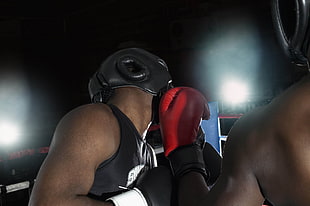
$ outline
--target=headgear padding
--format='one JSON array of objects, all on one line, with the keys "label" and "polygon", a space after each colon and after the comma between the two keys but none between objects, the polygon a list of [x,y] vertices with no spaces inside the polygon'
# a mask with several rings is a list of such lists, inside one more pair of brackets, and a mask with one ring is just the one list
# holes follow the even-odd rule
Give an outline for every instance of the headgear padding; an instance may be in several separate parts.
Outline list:
[{"label": "headgear padding", "polygon": [[155,96],[159,94],[163,89],[167,89],[170,85],[172,81],[166,63],[160,58],[151,53],[139,48],[129,48],[120,50],[108,57],[101,65],[99,69],[92,77],[89,82],[88,89],[89,87],[89,92],[92,102],[100,102],[107,103],[115,88],[128,87],[137,87]]}]

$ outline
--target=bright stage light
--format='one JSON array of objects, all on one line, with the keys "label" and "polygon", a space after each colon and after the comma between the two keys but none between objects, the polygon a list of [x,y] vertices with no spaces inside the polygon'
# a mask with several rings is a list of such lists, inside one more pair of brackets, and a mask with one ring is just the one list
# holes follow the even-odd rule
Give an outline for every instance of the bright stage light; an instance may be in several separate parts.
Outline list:
[{"label": "bright stage light", "polygon": [[[243,18],[243,15],[239,17],[233,17],[217,14],[217,19],[226,19],[219,24],[215,24],[212,28],[212,32],[206,33],[203,44],[204,48],[199,54],[198,64],[192,63],[197,67],[195,76],[199,84],[203,87],[208,88],[210,95],[213,99],[223,100],[223,95],[225,96],[225,101],[228,97],[228,102],[236,102],[243,101],[245,90],[247,90],[246,86],[239,85],[236,83],[232,83],[232,85],[225,86],[227,89],[222,88],[224,83],[236,79],[244,78],[246,82],[255,82],[258,77],[261,67],[264,48],[259,31],[254,21],[250,18]],[[221,94],[222,89],[225,90],[223,94]]]},{"label": "bright stage light", "polygon": [[224,83],[222,90],[222,97],[225,102],[236,103],[240,103],[246,101],[246,100],[248,96],[248,89],[246,85],[242,83],[238,82],[226,82],[228,83]]},{"label": "bright stage light", "polygon": [[18,128],[14,125],[10,123],[0,123],[0,144],[7,145],[9,145],[17,141],[19,133],[19,132]]},{"label": "bright stage light", "polygon": [[25,140],[24,133],[22,136],[21,130],[25,132],[23,124],[24,125],[28,118],[30,105],[30,101],[31,95],[29,86],[23,72],[17,70],[6,68],[2,68],[0,63],[0,118],[0,145],[2,150],[6,146],[13,147],[18,146],[22,141],[17,140]]}]

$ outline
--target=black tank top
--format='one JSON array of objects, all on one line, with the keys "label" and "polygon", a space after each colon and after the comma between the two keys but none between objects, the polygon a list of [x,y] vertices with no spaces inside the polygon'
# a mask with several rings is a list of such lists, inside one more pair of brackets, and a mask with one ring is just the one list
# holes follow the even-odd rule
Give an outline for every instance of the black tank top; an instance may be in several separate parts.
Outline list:
[{"label": "black tank top", "polygon": [[148,144],[142,138],[129,118],[114,105],[109,105],[118,121],[120,129],[120,144],[116,153],[110,158],[101,163],[96,171],[94,181],[88,196],[97,199],[104,200],[123,191],[124,187],[129,188],[133,186],[137,176],[142,172],[156,166],[156,159],[154,151],[149,144]]}]

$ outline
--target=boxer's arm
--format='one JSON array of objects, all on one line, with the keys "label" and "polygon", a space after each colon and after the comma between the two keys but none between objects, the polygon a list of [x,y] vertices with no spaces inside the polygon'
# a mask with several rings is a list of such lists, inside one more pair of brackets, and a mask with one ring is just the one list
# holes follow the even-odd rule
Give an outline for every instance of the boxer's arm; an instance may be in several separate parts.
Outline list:
[{"label": "boxer's arm", "polygon": [[[225,150],[225,157],[223,163],[223,172],[213,188],[209,191],[206,182],[206,176],[203,171],[200,155],[201,151],[195,146],[199,140],[197,133],[199,125],[199,120],[203,117],[205,100],[202,95],[196,91],[189,88],[174,88],[166,93],[162,98],[160,106],[160,121],[164,145],[165,153],[169,160],[175,175],[178,181],[178,197],[180,206],[217,206],[236,205],[241,206],[246,205],[261,206],[264,200],[261,194],[257,180],[252,170],[252,164],[248,154],[244,154],[244,148],[240,147],[240,142],[234,142],[233,146],[229,151]],[[237,134],[238,137],[245,134]],[[226,148],[231,146],[226,145]]]},{"label": "boxer's arm", "polygon": [[116,150],[119,144],[119,130],[117,122],[110,114],[107,109],[98,108],[98,105],[80,108],[71,112],[62,119],[55,132],[49,153],[40,170],[33,189],[29,205],[32,206],[53,206],[55,205],[64,206],[107,205],[114,205],[111,203],[106,203],[93,200],[86,196],[93,183],[95,171],[98,165],[103,161],[111,156]]},{"label": "boxer's arm", "polygon": [[255,174],[255,167],[258,166],[254,163],[253,155],[255,151],[255,148],[250,149],[245,140],[250,138],[245,131],[244,124],[239,124],[237,123],[232,130],[231,130],[226,142],[225,147],[222,165],[222,171],[216,183],[207,196],[203,199],[202,204],[215,206],[226,206],[227,204],[231,205],[246,206],[250,205],[253,206],[260,206],[264,203],[264,198],[261,193],[260,186]]},{"label": "boxer's arm", "polygon": [[209,111],[206,99],[204,97],[200,92],[192,88],[184,87],[176,87],[166,92],[161,99],[159,116],[165,154],[169,161],[174,175],[178,185],[178,199],[179,205],[197,205],[208,192],[207,182],[209,175],[209,171],[206,171],[203,155],[203,146],[205,141],[204,136],[200,127],[200,123],[201,119],[208,119],[209,115]]},{"label": "boxer's arm", "polygon": [[[179,206],[225,206],[229,205],[248,206],[262,206],[264,199],[261,193],[257,179],[251,170],[250,164],[249,164],[245,154],[242,156],[234,152],[228,152],[224,154],[222,172],[215,184],[209,192],[202,175],[192,172],[185,175],[179,180],[179,198],[180,203]],[[235,148],[236,150],[241,148]]]}]

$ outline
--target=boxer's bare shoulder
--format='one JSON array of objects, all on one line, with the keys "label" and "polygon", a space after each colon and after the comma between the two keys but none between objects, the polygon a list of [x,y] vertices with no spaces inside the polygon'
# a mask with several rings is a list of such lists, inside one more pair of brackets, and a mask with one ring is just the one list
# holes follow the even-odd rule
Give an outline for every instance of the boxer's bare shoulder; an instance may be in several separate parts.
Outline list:
[{"label": "boxer's bare shoulder", "polygon": [[98,154],[94,156],[98,157],[97,164],[101,163],[105,159],[113,155],[118,147],[120,139],[120,135],[118,122],[110,108],[104,104],[89,104],[78,107],[67,114],[63,117],[57,126],[54,135],[51,146],[51,154],[55,148],[57,154],[61,151],[71,151],[74,153],[79,153],[82,151],[89,150],[88,154]]},{"label": "boxer's bare shoulder", "polygon": [[89,138],[93,138],[92,141],[97,142],[103,141],[103,137],[114,139],[120,134],[116,134],[119,129],[118,127],[118,123],[110,108],[104,104],[89,104],[78,107],[71,111],[66,115],[65,115],[57,126],[55,133],[54,138],[62,138],[63,135],[68,134],[74,134],[69,136],[66,136],[66,138],[75,138],[79,139],[82,138],[86,138],[90,140]]}]

